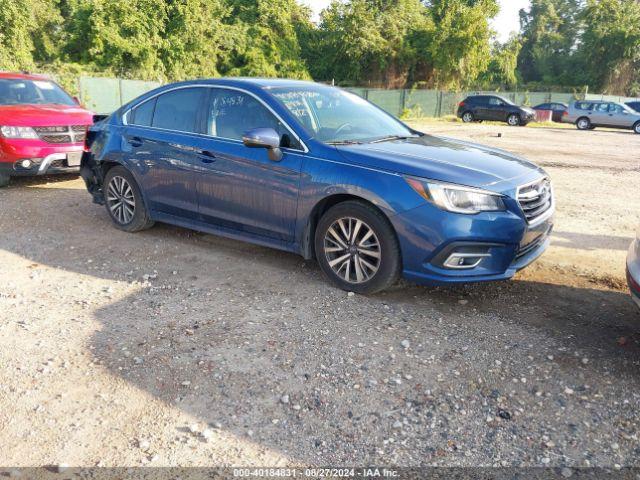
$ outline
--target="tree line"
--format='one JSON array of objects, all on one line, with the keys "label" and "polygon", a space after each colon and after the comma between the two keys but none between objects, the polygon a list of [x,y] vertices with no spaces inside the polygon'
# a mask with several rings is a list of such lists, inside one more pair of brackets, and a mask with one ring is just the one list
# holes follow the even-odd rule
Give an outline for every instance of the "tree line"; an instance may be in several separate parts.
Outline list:
[{"label": "tree line", "polygon": [[532,0],[530,9],[521,12],[521,29],[504,43],[496,41],[490,23],[499,11],[497,0],[334,0],[322,13],[319,22],[313,22],[311,10],[294,0],[0,0],[0,70],[38,70],[62,74],[90,73],[151,80],[171,81],[187,78],[221,76],[255,76],[309,78],[341,84],[397,88],[415,85],[443,89],[460,89],[478,86],[511,88],[527,84],[543,88],[554,86],[577,88],[588,85],[591,90],[628,95],[640,95],[640,2],[636,0]]}]

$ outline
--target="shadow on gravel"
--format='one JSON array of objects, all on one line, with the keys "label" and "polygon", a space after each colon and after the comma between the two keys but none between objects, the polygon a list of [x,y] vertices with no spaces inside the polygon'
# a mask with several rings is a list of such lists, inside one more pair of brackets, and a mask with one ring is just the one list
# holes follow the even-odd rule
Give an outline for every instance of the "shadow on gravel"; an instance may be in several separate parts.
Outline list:
[{"label": "shadow on gravel", "polygon": [[[571,287],[528,280],[445,289],[402,284],[374,297],[348,296],[328,285],[315,265],[291,254],[162,225],[134,236],[113,229],[103,208],[92,204],[84,190],[47,189],[45,202],[32,212],[38,221],[15,223],[14,236],[33,236],[37,241],[26,247],[7,235],[0,236],[0,247],[39,263],[107,280],[130,282],[152,276],[133,293],[92,311],[102,326],[88,346],[98,362],[112,374],[213,426],[301,461],[323,465],[382,463],[419,465],[448,458],[464,463],[463,450],[478,448],[476,461],[490,462],[495,450],[526,452],[534,458],[542,447],[532,446],[527,430],[551,428],[574,436],[573,427],[595,415],[583,409],[568,410],[566,424],[552,416],[528,417],[524,410],[518,423],[486,424],[487,409],[495,408],[500,392],[518,389],[519,394],[557,410],[565,385],[591,384],[590,388],[609,388],[598,379],[606,375],[609,382],[637,385],[640,356],[637,311],[624,292]],[[544,363],[551,353],[556,359],[547,366],[553,370],[553,386],[539,380],[513,386],[512,377],[526,374],[532,363]],[[6,213],[27,200],[42,199],[43,190],[0,191]],[[536,389],[546,389],[551,396],[536,400]],[[457,402],[467,406],[465,416],[457,412]],[[531,461],[530,457],[510,457],[510,462]],[[178,425],[175,432],[187,436],[184,425]],[[9,215],[0,213],[0,220],[9,224]],[[409,340],[411,346],[403,352],[402,341]],[[496,370],[494,362],[497,358],[504,364]]]},{"label": "shadow on gravel", "polygon": [[582,250],[620,250],[624,251],[628,250],[633,238],[608,235],[599,235],[569,232],[554,231],[552,240],[552,244],[554,245]]}]

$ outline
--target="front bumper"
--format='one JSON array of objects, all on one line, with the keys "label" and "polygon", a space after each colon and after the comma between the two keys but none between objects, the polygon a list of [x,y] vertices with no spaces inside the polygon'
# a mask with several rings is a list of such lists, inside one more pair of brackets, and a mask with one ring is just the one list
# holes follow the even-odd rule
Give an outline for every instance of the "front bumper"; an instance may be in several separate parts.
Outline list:
[{"label": "front bumper", "polygon": [[626,277],[632,299],[640,309],[640,241],[635,239],[629,248],[626,263]]},{"label": "front bumper", "polygon": [[[78,173],[80,169],[79,165],[69,165],[68,155],[80,156],[84,149],[84,143],[62,144],[50,144],[37,139],[4,139],[0,140],[0,173],[12,176],[31,176],[64,173]],[[21,165],[24,160],[29,160],[31,164],[27,169]]]},{"label": "front bumper", "polygon": [[[544,220],[534,226],[529,226],[523,217],[511,211],[484,213],[476,215],[462,215],[443,211],[429,203],[408,212],[395,216],[391,220],[398,235],[401,247],[403,264],[403,277],[416,283],[433,286],[466,283],[507,280],[539,258],[548,248],[554,219],[552,213]],[[471,268],[453,268],[447,262],[453,252],[482,252],[479,263]]]}]

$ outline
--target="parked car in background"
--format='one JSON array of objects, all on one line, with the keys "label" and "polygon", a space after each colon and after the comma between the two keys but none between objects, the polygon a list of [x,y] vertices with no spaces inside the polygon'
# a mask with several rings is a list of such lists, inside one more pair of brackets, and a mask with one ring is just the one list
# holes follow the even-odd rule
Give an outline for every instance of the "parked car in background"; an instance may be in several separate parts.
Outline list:
[{"label": "parked car in background", "polygon": [[131,232],[144,230],[156,220],[298,253],[307,258],[316,258],[327,277],[341,289],[363,293],[377,292],[393,284],[401,273],[408,279],[423,284],[446,284],[507,279],[539,257],[547,248],[554,215],[554,201],[549,177],[543,170],[520,157],[480,145],[428,135],[412,129],[359,96],[328,86],[300,81],[270,79],[221,79],[192,81],[168,85],[139,97],[90,129],[81,173],[95,202],[104,204],[116,228]]},{"label": "parked car in background", "polygon": [[605,127],[627,129],[632,129],[635,133],[640,134],[640,113],[623,104],[614,102],[598,101],[585,101],[573,102],[563,116],[563,122],[575,124],[579,130],[592,130],[598,127]]},{"label": "parked car in background", "polygon": [[540,111],[552,111],[552,122],[562,122],[562,118],[563,114],[568,108],[567,104],[555,102],[549,103],[544,103],[533,107],[533,110]]},{"label": "parked car in background", "polygon": [[631,295],[636,304],[640,307],[640,228],[637,233],[636,238],[629,247],[626,263],[626,276]]},{"label": "parked car in background", "polygon": [[466,123],[477,121],[498,121],[505,122],[511,126],[526,125],[535,119],[535,112],[531,109],[527,107],[521,107],[506,99],[497,95],[474,95],[468,97],[458,104],[457,117]]},{"label": "parked car in background", "polygon": [[79,106],[78,102],[53,81],[43,76],[0,72],[0,186],[8,185],[11,176],[41,175],[55,173],[78,172],[84,147],[86,130],[93,121],[93,113]]},{"label": "parked car in background", "polygon": [[635,111],[640,112],[640,101],[634,101],[632,102],[627,102],[626,105],[627,106],[631,108],[631,109]]}]

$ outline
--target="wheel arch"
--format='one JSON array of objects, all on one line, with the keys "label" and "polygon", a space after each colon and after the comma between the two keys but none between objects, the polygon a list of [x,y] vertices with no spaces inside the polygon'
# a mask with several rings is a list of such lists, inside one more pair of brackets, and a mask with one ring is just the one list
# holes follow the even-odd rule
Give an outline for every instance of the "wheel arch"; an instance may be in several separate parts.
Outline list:
[{"label": "wheel arch", "polygon": [[349,201],[358,201],[367,204],[379,212],[389,223],[394,234],[397,239],[397,233],[390,219],[389,210],[380,206],[380,203],[356,194],[349,192],[342,192],[328,195],[316,202],[309,214],[302,235],[300,246],[302,256],[307,260],[315,258],[315,252],[314,241],[316,229],[319,221],[326,211],[336,205]]}]

